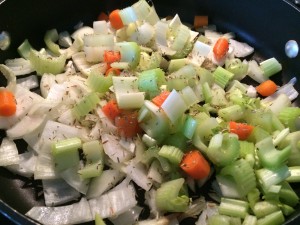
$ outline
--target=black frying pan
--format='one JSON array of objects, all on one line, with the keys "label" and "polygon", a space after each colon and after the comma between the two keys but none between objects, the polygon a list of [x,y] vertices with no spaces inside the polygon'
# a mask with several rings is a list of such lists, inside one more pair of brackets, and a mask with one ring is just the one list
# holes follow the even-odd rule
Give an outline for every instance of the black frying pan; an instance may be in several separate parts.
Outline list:
[{"label": "black frying pan", "polygon": [[[153,0],[159,16],[174,16],[177,12],[183,21],[192,23],[194,15],[209,15],[209,22],[217,25],[218,29],[223,32],[230,31],[236,33],[237,39],[248,43],[254,47],[257,53],[252,57],[263,58],[275,57],[283,64],[283,73],[274,77],[280,84],[285,83],[295,76],[300,78],[300,55],[293,59],[286,57],[284,50],[285,43],[289,40],[294,39],[300,44],[300,8],[296,0],[209,0],[179,0],[175,1],[167,0]],[[56,28],[60,31],[67,30],[71,32],[74,26],[80,21],[87,25],[91,25],[101,11],[108,12],[116,8],[122,8],[130,5],[136,1],[114,0],[28,0],[24,1],[16,0],[0,0],[0,32],[4,30],[10,32],[12,44],[7,51],[0,51],[0,63],[4,63],[4,59],[18,57],[16,49],[24,39],[28,38],[35,48],[44,47],[43,36],[46,30]],[[1,167],[0,172],[0,211],[18,224],[34,224],[29,219],[21,215],[28,211],[33,205],[43,205],[43,200],[39,183],[16,176]],[[290,217],[286,224],[293,225],[300,224],[300,207],[298,207],[295,214]],[[5,80],[0,77],[0,86],[5,86]],[[5,132],[0,130],[0,138],[4,138]],[[300,80],[296,85],[297,90],[300,91]],[[300,187],[295,185],[296,191],[300,194]],[[20,141],[18,145],[24,147],[24,143]],[[1,216],[0,223],[5,224],[2,220],[3,216]],[[192,224],[190,221],[184,224]],[[300,103],[299,98],[296,103]]]}]

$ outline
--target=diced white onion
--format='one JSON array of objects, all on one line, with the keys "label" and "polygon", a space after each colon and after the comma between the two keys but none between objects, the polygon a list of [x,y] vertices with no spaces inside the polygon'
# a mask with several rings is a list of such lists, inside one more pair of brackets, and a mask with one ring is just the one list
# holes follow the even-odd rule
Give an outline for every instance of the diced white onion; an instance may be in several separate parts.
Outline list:
[{"label": "diced white onion", "polygon": [[74,40],[78,37],[82,39],[85,37],[83,36],[89,35],[94,33],[94,29],[90,27],[86,26],[84,26],[80,28],[75,31],[71,36]]},{"label": "diced white onion", "polygon": [[19,163],[19,159],[18,150],[16,145],[13,140],[9,140],[8,138],[4,137],[2,140],[2,142],[0,148],[0,166],[5,166],[17,164]]},{"label": "diced white onion", "polygon": [[38,79],[36,75],[32,75],[30,76],[29,76],[22,78],[17,79],[17,84],[18,84],[25,88],[29,89],[33,89],[39,87],[39,83]]},{"label": "diced white onion", "polygon": [[56,171],[55,168],[54,162],[51,155],[48,153],[39,153],[38,157],[37,157],[35,166],[34,177],[35,180],[40,179],[44,180],[45,179],[55,179],[60,177]]},{"label": "diced white onion", "polygon": [[36,158],[37,158],[34,154],[32,150],[21,154],[19,154],[19,160],[18,164],[17,164],[6,166],[7,169],[16,174],[26,177],[32,177],[33,174],[35,169]]},{"label": "diced white onion", "polygon": [[254,52],[254,48],[245,43],[240,42],[233,39],[230,39],[229,42],[230,46],[233,48],[233,52],[234,56],[239,57],[245,57],[253,53]]},{"label": "diced white onion", "polygon": [[264,72],[263,71],[255,60],[250,60],[248,63],[248,73],[247,73],[249,77],[250,77],[254,80],[259,83],[261,83],[267,80],[268,79],[264,76]]},{"label": "diced white onion", "polygon": [[97,34],[108,34],[108,29],[107,22],[105,21],[94,21],[93,24],[94,33]]},{"label": "diced white onion", "polygon": [[5,61],[5,65],[11,69],[16,76],[23,75],[25,75],[33,72],[34,70],[29,60],[27,60],[23,58],[17,58],[15,59],[9,59]]},{"label": "diced white onion", "polygon": [[139,206],[134,206],[134,207],[123,213],[117,217],[115,218],[110,218],[110,221],[115,225],[133,224],[136,224],[137,220],[138,221],[140,213],[143,211],[143,208]]}]

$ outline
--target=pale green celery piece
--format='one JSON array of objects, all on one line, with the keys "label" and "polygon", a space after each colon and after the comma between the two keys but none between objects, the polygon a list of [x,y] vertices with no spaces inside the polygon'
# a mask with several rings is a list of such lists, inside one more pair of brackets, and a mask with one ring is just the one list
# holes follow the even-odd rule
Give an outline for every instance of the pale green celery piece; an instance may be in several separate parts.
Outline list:
[{"label": "pale green celery piece", "polygon": [[26,40],[24,40],[20,46],[19,46],[17,50],[21,57],[26,58],[24,59],[29,59],[29,57],[30,53],[33,48],[29,42],[27,38]]},{"label": "pale green celery piece", "polygon": [[182,49],[176,52],[174,55],[168,57],[171,59],[177,59],[184,58],[192,51],[194,44],[193,46],[193,42],[189,41],[187,41]]},{"label": "pale green celery piece", "polygon": [[160,93],[160,86],[166,83],[165,75],[163,71],[159,68],[154,69],[148,70],[147,70],[140,73],[138,77],[138,87],[140,91],[146,92],[147,95],[150,99],[154,97]]},{"label": "pale green celery piece", "polygon": [[121,62],[128,62],[130,67],[130,69],[135,69],[139,63],[140,59],[140,47],[134,42],[119,42],[115,44],[117,52],[118,51],[120,51],[121,57]]},{"label": "pale green celery piece", "polygon": [[238,184],[234,181],[233,177],[219,174],[217,174],[216,177],[217,182],[221,191],[223,197],[229,198],[242,199],[243,199],[244,196],[241,195],[239,191]]},{"label": "pale green celery piece", "polygon": [[202,85],[203,84],[206,82],[210,85],[208,86],[212,86],[214,82],[214,78],[211,72],[208,70],[202,67],[196,67],[197,75],[199,77],[199,81]]},{"label": "pale green celery piece", "polygon": [[231,225],[230,221],[230,217],[223,215],[215,214],[211,216],[210,216],[207,221],[207,225]]},{"label": "pale green celery piece", "polygon": [[168,90],[172,90],[174,89],[178,91],[179,91],[186,87],[187,86],[193,87],[196,83],[197,79],[197,72],[194,66],[192,65],[187,65],[183,67],[167,76],[167,86]]},{"label": "pale green celery piece", "polygon": [[291,174],[292,175],[285,180],[290,183],[295,183],[300,182],[300,166],[292,166],[288,168],[290,169],[289,170]]},{"label": "pale green celery piece", "polygon": [[168,181],[162,184],[157,190],[155,198],[157,208],[162,211],[173,212],[183,212],[188,208],[189,202],[189,197],[185,195],[183,195],[179,196],[179,193],[184,183],[185,182],[183,178],[179,178],[174,180]]},{"label": "pale green celery piece", "polygon": [[238,58],[233,58],[231,59],[227,59],[225,62],[225,69],[229,71],[234,74],[234,79],[239,80],[240,80],[247,74],[248,68],[248,64],[244,63]]},{"label": "pale green celery piece", "polygon": [[206,82],[202,84],[202,89],[205,103],[211,103],[213,96],[211,88],[208,83],[209,82]]},{"label": "pale green celery piece", "polygon": [[256,188],[252,189],[249,193],[248,191],[247,197],[248,203],[249,201],[249,206],[250,206],[252,210],[253,208],[256,203],[260,201],[260,191]]},{"label": "pale green celery piece", "polygon": [[281,141],[278,147],[282,149],[290,145],[291,145],[291,149],[292,148],[290,156],[287,163],[288,166],[300,166],[300,147],[298,143],[299,143],[300,137],[300,131],[295,131],[297,132],[293,132],[287,135],[285,139]]},{"label": "pale green celery piece", "polygon": [[82,144],[82,149],[86,159],[88,163],[92,163],[97,161],[103,158],[104,154],[103,147],[101,142],[97,140],[91,140],[93,141],[89,141]]},{"label": "pale green celery piece", "polygon": [[142,159],[142,163],[150,165],[151,162],[156,158],[159,162],[164,172],[171,172],[172,169],[170,164],[168,160],[163,157],[162,157],[158,155],[159,149],[157,146],[155,146],[147,149],[144,153]]},{"label": "pale green celery piece", "polygon": [[246,216],[242,224],[243,225],[256,225],[257,223],[257,218],[254,216],[249,214],[247,215]]},{"label": "pale green celery piece", "polygon": [[99,97],[98,96],[95,92],[93,92],[86,96],[79,102],[73,107],[72,112],[75,117],[75,118],[79,120],[81,117],[86,115],[93,110],[100,101]]},{"label": "pale green celery piece", "polygon": [[254,155],[255,153],[254,154],[255,148],[255,146],[253,142],[245,141],[241,141],[240,139],[239,143],[240,145],[240,157],[244,158],[249,154]]},{"label": "pale green celery piece", "polygon": [[281,122],[287,127],[289,127],[292,132],[297,130],[296,127],[295,122],[298,117],[299,119],[300,113],[300,108],[298,107],[287,107],[283,109],[282,109],[279,114],[278,117]]},{"label": "pale green celery piece", "polygon": [[284,223],[285,219],[283,214],[280,210],[275,212],[274,212],[262,218],[257,220],[257,225],[282,225]]},{"label": "pale green celery piece", "polygon": [[295,212],[295,209],[292,207],[288,205],[284,204],[280,204],[280,208],[282,212],[284,215],[285,216],[289,216]]},{"label": "pale green celery piece", "polygon": [[211,89],[212,94],[212,98],[210,104],[215,107],[217,108],[222,107],[224,107],[229,104],[228,103],[226,96],[225,98],[225,93],[224,89],[223,89],[217,85],[214,85]]},{"label": "pale green celery piece", "polygon": [[244,114],[244,108],[239,105],[232,105],[221,109],[218,111],[218,115],[226,121],[237,121],[243,118]]},{"label": "pale green celery piece", "polygon": [[270,111],[261,109],[251,110],[250,109],[245,111],[244,116],[245,121],[249,124],[260,127],[270,133],[271,133],[275,130],[272,123],[273,113]]},{"label": "pale green celery piece", "polygon": [[293,189],[288,182],[285,181],[281,183],[282,186],[279,193],[279,198],[281,202],[288,205],[292,207],[295,207],[298,203],[299,205],[299,198],[297,194]]},{"label": "pale green celery piece", "polygon": [[142,137],[142,140],[144,144],[148,147],[152,147],[157,145],[157,141],[148,135],[146,134],[145,133]]},{"label": "pale green celery piece", "polygon": [[44,41],[46,45],[50,50],[52,52],[56,55],[60,55],[60,49],[59,45],[55,43],[59,38],[59,37],[58,33],[56,29],[53,29],[46,31],[44,38]]},{"label": "pale green celery piece", "polygon": [[194,105],[198,103],[199,102],[199,98],[196,95],[194,91],[190,86],[187,86],[181,90],[181,95],[188,108],[189,108]]},{"label": "pale green celery piece", "polygon": [[286,163],[286,162],[290,155],[291,151],[291,146],[289,145],[285,147],[285,148],[281,150],[277,150],[274,145],[272,137],[268,137],[256,143],[256,147],[258,148],[258,152],[257,154],[262,165],[267,168],[278,168]]},{"label": "pale green celery piece", "polygon": [[216,70],[213,72],[213,76],[215,80],[215,83],[220,86],[220,87],[224,89],[232,78],[234,77],[234,74],[220,66],[218,66]]},{"label": "pale green celery piece", "polygon": [[163,141],[162,144],[167,145],[171,145],[176,147],[184,151],[187,149],[188,145],[188,138],[184,136],[185,135],[181,132],[176,132],[178,133],[173,133],[168,135]]},{"label": "pale green celery piece", "polygon": [[171,73],[172,73],[187,65],[188,63],[188,59],[186,58],[182,58],[180,59],[174,59],[170,60],[168,67],[168,72]]},{"label": "pale green celery piece", "polygon": [[177,33],[172,44],[171,43],[171,48],[176,51],[180,51],[184,49],[184,47],[189,40],[190,36],[190,30],[187,26],[183,25],[180,25],[177,30]]},{"label": "pale green celery piece", "polygon": [[225,176],[229,176],[233,178],[234,182],[238,185],[238,190],[241,196],[245,196],[256,187],[256,179],[255,174],[253,169],[247,161],[243,159],[239,159],[239,160],[233,162],[233,163],[226,166],[221,169],[220,174]]},{"label": "pale green celery piece", "polygon": [[242,94],[244,94],[248,91],[247,90],[248,85],[244,84],[237,80],[234,80],[230,82],[226,89],[226,92],[229,93],[233,92],[237,90],[241,91]]},{"label": "pale green celery piece", "polygon": [[264,76],[268,78],[273,75],[281,71],[282,69],[282,65],[278,62],[276,58],[270,58],[260,63],[260,67],[263,71],[264,72]]},{"label": "pale green celery piece", "polygon": [[150,111],[150,115],[145,118],[140,122],[140,126],[150,137],[154,139],[159,143],[169,134],[169,121],[165,114],[162,110],[153,103],[147,100],[144,102],[144,106]]},{"label": "pale green celery piece", "polygon": [[258,126],[255,126],[253,130],[248,138],[249,141],[254,142],[258,142],[266,138],[271,136],[269,132],[268,132],[262,128]]},{"label": "pale green celery piece", "polygon": [[221,215],[225,215],[234,217],[245,218],[248,213],[249,209],[249,203],[245,201],[235,199],[225,198],[221,198],[221,202],[218,210]]},{"label": "pale green celery piece", "polygon": [[272,117],[272,124],[274,129],[280,131],[284,130],[285,128],[284,124],[283,124],[275,114],[273,114]]},{"label": "pale green celery piece", "polygon": [[[211,138],[214,135],[213,130],[219,127],[219,124],[216,119],[208,116],[208,118],[202,120],[202,119],[195,119],[200,122],[198,124],[192,140],[193,145],[194,145],[203,152],[207,152],[207,147]],[[204,112],[202,115],[204,114],[207,116]]]},{"label": "pale green celery piece", "polygon": [[239,154],[239,148],[240,150],[239,142],[237,136],[228,134],[229,133],[221,134],[223,133],[218,133],[213,136],[210,141],[209,144],[207,151],[207,155],[208,157],[215,165],[220,166],[225,166],[232,163],[234,161],[238,158]]},{"label": "pale green celery piece", "polygon": [[260,201],[256,203],[255,204],[252,209],[256,217],[259,219],[268,215],[281,209],[279,208],[278,203],[279,202],[273,201]]},{"label": "pale green celery piece", "polygon": [[177,119],[174,123],[170,123],[169,126],[169,132],[170,134],[174,134],[182,132],[182,131],[184,127],[185,121],[186,123],[187,116],[188,115],[184,114],[182,116]]},{"label": "pale green celery piece", "polygon": [[288,167],[285,165],[283,165],[275,169],[272,169],[262,168],[255,171],[259,184],[261,185],[263,189],[268,190],[272,185],[276,185],[280,183],[290,176],[290,173]]},{"label": "pale green celery piece", "polygon": [[30,57],[28,57],[33,67],[37,73],[39,75],[43,75],[44,73],[48,73],[57,74],[61,73],[64,69],[66,61],[66,55],[63,54],[57,57],[55,57],[41,53],[35,50],[31,49],[29,56]]},{"label": "pale green celery piece", "polygon": [[238,217],[229,217],[230,221],[230,224],[233,225],[242,225],[242,219]]},{"label": "pale green celery piece", "polygon": [[95,225],[106,225],[106,224],[99,214],[97,212],[95,215]]},{"label": "pale green celery piece", "polygon": [[87,79],[87,83],[91,90],[96,92],[103,93],[107,92],[112,85],[113,85],[112,76],[112,75],[105,76],[102,74],[91,73],[88,77]]},{"label": "pale green celery piece", "polygon": [[82,179],[86,179],[94,177],[100,176],[103,170],[104,166],[103,159],[101,159],[97,161],[89,164],[85,165],[82,169],[78,170],[78,173]]},{"label": "pale green celery piece", "polygon": [[174,146],[168,145],[163,145],[160,150],[159,149],[158,155],[167,159],[173,164],[175,165],[179,165],[183,157],[184,153],[178,148]]},{"label": "pale green celery piece", "polygon": [[183,134],[184,134],[186,138],[191,139],[192,139],[193,136],[196,130],[197,126],[197,120],[195,120],[192,116],[188,116],[186,120],[185,121],[183,129]]},{"label": "pale green celery piece", "polygon": [[66,169],[76,165],[79,164],[79,154],[78,150],[81,146],[82,144],[80,139],[78,138],[68,138],[70,139],[66,139],[53,143],[52,146],[51,151],[55,165],[55,169],[58,171],[62,171]]}]

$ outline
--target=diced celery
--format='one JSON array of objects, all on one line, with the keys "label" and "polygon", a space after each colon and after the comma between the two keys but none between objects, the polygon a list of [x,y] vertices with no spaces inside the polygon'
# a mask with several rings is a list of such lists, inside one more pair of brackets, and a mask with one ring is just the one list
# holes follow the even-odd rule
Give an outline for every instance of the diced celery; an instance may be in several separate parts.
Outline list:
[{"label": "diced celery", "polygon": [[82,144],[82,149],[86,159],[89,162],[87,163],[92,163],[97,161],[103,158],[104,153],[103,152],[103,148],[102,143],[101,143],[97,140],[92,140],[94,141],[89,141]]},{"label": "diced celery", "polygon": [[279,147],[280,148],[284,148],[290,145],[291,145],[291,149],[292,148],[290,156],[287,163],[288,166],[300,166],[300,147],[299,143],[300,137],[300,131],[295,131],[297,132],[293,132],[287,135],[285,139],[280,142]]},{"label": "diced celery", "polygon": [[192,139],[193,136],[196,130],[197,126],[197,120],[196,120],[192,117],[190,116],[189,115],[185,121],[183,129],[183,134],[184,134],[186,138],[191,139]]},{"label": "diced celery", "polygon": [[159,150],[160,149],[156,147],[152,147],[150,148],[144,152],[142,160],[143,163],[150,164],[151,161],[152,163],[153,158],[156,158],[159,162],[163,171],[168,172],[172,171],[171,166],[167,159],[158,155]]},{"label": "diced celery", "polygon": [[78,150],[81,146],[81,140],[78,138],[71,138],[63,140],[53,143],[52,146],[51,152],[55,163],[55,167],[57,171],[62,171],[73,166],[77,165],[79,162],[79,154]]},{"label": "diced celery", "polygon": [[94,162],[90,164],[84,166],[82,169],[78,170],[78,173],[82,179],[86,179],[94,177],[100,176],[102,172],[104,167],[104,162],[103,164],[102,160],[97,161],[99,162]]},{"label": "diced celery", "polygon": [[29,59],[29,57],[30,53],[33,48],[29,42],[27,38],[26,40],[24,40],[20,46],[19,46],[17,50],[18,50],[18,52],[23,58],[28,59]]},{"label": "diced celery", "polygon": [[234,74],[220,66],[218,66],[216,70],[213,72],[213,76],[215,80],[216,85],[217,84],[224,89],[232,78],[234,77]]},{"label": "diced celery", "polygon": [[112,76],[110,75],[106,76],[98,74],[91,72],[91,73],[88,77],[87,82],[88,86],[92,89],[91,90],[96,92],[103,93],[107,92],[109,89],[113,84],[112,80]]},{"label": "diced celery", "polygon": [[157,189],[155,198],[156,202],[156,205],[159,210],[171,212],[184,212],[188,207],[189,201],[189,197],[185,195],[179,196],[178,195],[184,183],[184,179],[183,178],[179,178],[174,180],[168,181],[164,183]]},{"label": "diced celery", "polygon": [[168,72],[171,73],[172,73],[187,65],[188,63],[188,62],[187,58],[183,58],[181,59],[174,59],[170,60],[168,67]]},{"label": "diced celery", "polygon": [[121,55],[121,62],[128,62],[131,69],[135,69],[137,66],[140,60],[140,47],[134,42],[119,42],[115,44],[115,50],[120,51]]},{"label": "diced celery", "polygon": [[76,104],[72,110],[73,115],[79,120],[81,117],[86,115],[94,109],[99,102],[100,100],[96,93],[93,92],[83,98],[81,101]]},{"label": "diced celery", "polygon": [[249,140],[254,142],[258,142],[270,136],[269,132],[268,132],[262,128],[258,126],[255,126],[248,139]]},{"label": "diced celery", "polygon": [[281,202],[288,205],[292,207],[295,207],[299,202],[299,198],[297,194],[293,189],[288,182],[285,181],[281,183],[282,186],[279,193],[279,198]]},{"label": "diced celery", "polygon": [[285,204],[281,204],[280,207],[280,208],[282,212],[285,216],[289,216],[295,212],[295,209],[294,208],[290,206]]},{"label": "diced celery", "polygon": [[268,190],[272,185],[276,185],[283,181],[288,177],[290,176],[290,173],[288,167],[285,165],[283,165],[275,169],[272,169],[262,168],[255,171],[258,181],[262,186],[264,189]]},{"label": "diced celery", "polygon": [[225,198],[221,198],[221,202],[218,210],[221,215],[225,215],[234,217],[245,218],[248,213],[249,208],[249,204],[245,201],[233,199]]},{"label": "diced celery", "polygon": [[250,154],[254,155],[255,147],[253,142],[243,141],[239,141],[240,147],[240,157],[245,158],[246,156],[246,155]]},{"label": "diced celery", "polygon": [[138,86],[139,90],[147,93],[147,95],[150,99],[154,97],[159,94],[160,90],[160,86],[166,83],[165,76],[164,72],[159,68],[157,68],[155,69],[147,70],[140,73],[138,77]]},{"label": "diced celery", "polygon": [[282,109],[279,114],[278,117],[281,122],[286,126],[290,128],[291,131],[296,131],[296,129],[295,122],[298,117],[299,119],[300,113],[300,108],[296,107],[287,107],[283,109]]},{"label": "diced celery", "polygon": [[32,49],[30,52],[29,57],[28,57],[34,69],[36,70],[37,74],[41,75],[45,73],[59,74],[60,73],[64,70],[66,60],[66,56],[63,54],[58,57],[54,57],[46,54],[43,54],[37,51]]},{"label": "diced celery", "polygon": [[188,108],[199,102],[199,99],[192,88],[189,86],[187,86],[181,90],[181,95]]},{"label": "diced celery", "polygon": [[277,168],[285,164],[290,155],[291,151],[291,146],[289,145],[285,147],[285,148],[281,150],[277,150],[274,145],[273,143],[273,139],[270,137],[268,137],[264,139],[255,144],[258,149],[258,153],[257,154],[262,165],[267,168]]},{"label": "diced celery", "polygon": [[207,103],[211,103],[213,95],[212,96],[212,91],[208,83],[209,82],[204,82],[202,85],[202,90],[205,102]]},{"label": "diced celery", "polygon": [[99,214],[97,212],[95,215],[95,225],[106,225],[106,224]]},{"label": "diced celery", "polygon": [[215,165],[220,166],[224,166],[230,164],[239,157],[239,147],[240,149],[239,142],[237,136],[228,134],[229,133],[223,134],[220,133],[213,136],[210,141],[209,144],[207,151],[207,155],[208,157]]},{"label": "diced celery", "polygon": [[207,224],[210,225],[231,225],[230,221],[230,217],[223,215],[215,214],[211,216],[208,219]]},{"label": "diced celery", "polygon": [[273,213],[266,216],[262,218],[257,220],[257,225],[279,225],[283,224],[284,220],[285,222],[284,216],[280,210],[276,212],[273,212]]},{"label": "diced celery", "polygon": [[238,190],[240,194],[240,195],[245,196],[256,187],[256,179],[255,174],[253,169],[247,161],[243,159],[239,159],[231,164],[226,166],[221,170],[220,174],[225,176],[229,176],[233,177],[234,182],[238,185]]},{"label": "diced celery", "polygon": [[183,67],[167,76],[167,84],[168,90],[174,90],[172,89],[178,90],[178,91],[183,89],[184,87],[189,86],[193,87],[195,85],[197,78],[197,72],[194,66],[192,65],[187,65]]},{"label": "diced celery", "polygon": [[247,214],[242,224],[243,225],[256,225],[257,221],[257,218],[255,216],[251,215],[248,214],[248,216]]},{"label": "diced celery", "polygon": [[247,74],[248,68],[248,64],[244,63],[238,58],[233,58],[231,59],[227,59],[225,62],[225,69],[234,74],[234,79],[240,80]]},{"label": "diced celery", "polygon": [[190,37],[190,29],[186,26],[182,24],[177,28],[178,30],[176,31],[176,35],[172,44],[171,43],[171,48],[177,52],[183,50],[183,49],[185,45],[188,41]]},{"label": "diced celery", "polygon": [[260,201],[256,203],[255,204],[252,209],[255,215],[258,219],[266,216],[270,214],[279,210],[280,209],[277,202],[267,201]]},{"label": "diced celery", "polygon": [[232,105],[227,107],[226,107],[219,110],[218,113],[220,117],[227,121],[237,121],[243,118],[244,114],[244,109],[239,105]]},{"label": "diced celery", "polygon": [[293,167],[289,167],[289,170],[291,174],[291,176],[286,179],[287,182],[292,183],[296,182],[300,182],[300,166],[291,166]]},{"label": "diced celery", "polygon": [[276,58],[270,58],[260,63],[260,68],[263,70],[264,74],[265,77],[269,77],[281,71],[282,69],[282,65],[278,62]]},{"label": "diced celery", "polygon": [[249,193],[248,191],[247,198],[247,199],[252,210],[254,206],[260,199],[260,193],[258,189],[256,188],[252,189]]},{"label": "diced celery", "polygon": [[159,149],[158,155],[163,157],[169,160],[172,164],[177,165],[180,163],[184,154],[183,153],[180,149],[174,146],[167,145],[163,145],[160,150]]},{"label": "diced celery", "polygon": [[260,127],[270,133],[271,133],[275,130],[273,126],[272,121],[273,113],[269,111],[267,111],[260,109],[256,109],[258,110],[246,110],[244,118],[247,123],[252,125]]},{"label": "diced celery", "polygon": [[167,136],[164,140],[162,144],[167,145],[171,145],[180,149],[183,151],[185,151],[187,148],[188,144],[188,140],[184,135],[182,132],[176,132],[178,133],[173,133]]},{"label": "diced celery", "polygon": [[51,29],[46,32],[44,37],[44,41],[47,47],[56,55],[60,55],[60,49],[59,45],[55,43],[59,38],[59,37],[58,33],[56,29]]}]

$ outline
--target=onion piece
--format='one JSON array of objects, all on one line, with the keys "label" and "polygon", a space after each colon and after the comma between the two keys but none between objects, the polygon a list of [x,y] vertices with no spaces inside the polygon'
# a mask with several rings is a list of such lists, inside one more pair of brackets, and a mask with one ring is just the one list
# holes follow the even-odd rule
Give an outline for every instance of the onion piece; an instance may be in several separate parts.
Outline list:
[{"label": "onion piece", "polygon": [[16,91],[16,76],[12,70],[10,68],[3,64],[0,64],[0,73],[2,73],[7,80],[7,84],[6,88],[11,91],[14,92]]},{"label": "onion piece", "polygon": [[100,197],[104,192],[110,189],[116,185],[124,176],[125,175],[118,170],[111,169],[109,170],[104,170],[101,175],[92,179],[90,183],[88,191],[86,195],[86,196],[88,199]]},{"label": "onion piece", "polygon": [[94,29],[88,26],[84,26],[78,29],[73,33],[72,32],[71,36],[74,40],[79,37],[80,39],[81,37],[82,41],[85,35],[89,35],[94,33]]},{"label": "onion piece", "polygon": [[32,75],[30,76],[29,76],[22,78],[17,79],[17,84],[18,84],[25,88],[29,89],[33,89],[39,87],[39,83],[38,79],[36,75]]},{"label": "onion piece", "polygon": [[141,211],[142,213],[143,208],[138,206],[134,206],[134,207],[123,213],[117,217],[115,218],[110,218],[110,221],[115,225],[133,224],[134,224],[138,221]]},{"label": "onion piece", "polygon": [[66,203],[73,200],[79,199],[80,195],[80,193],[74,189],[69,185],[62,179],[52,179],[50,180],[42,180],[44,195],[45,201],[45,205],[48,206],[54,206]]},{"label": "onion piece", "polygon": [[207,225],[207,219],[216,214],[218,214],[218,205],[214,203],[210,202],[207,202],[206,205],[205,209],[203,211],[199,217],[199,218],[196,223],[195,225]]},{"label": "onion piece", "polygon": [[13,59],[9,59],[5,61],[5,65],[10,68],[15,75],[15,76],[24,75],[28,74],[33,72],[34,70],[29,60],[27,60],[23,58],[17,58]]},{"label": "onion piece", "polygon": [[29,178],[32,177],[35,169],[36,158],[37,158],[34,154],[32,150],[21,154],[19,154],[19,160],[18,164],[14,164],[12,165],[6,166],[7,169],[13,173]]},{"label": "onion piece", "polygon": [[44,180],[49,179],[55,179],[60,178],[59,174],[56,172],[54,162],[52,156],[49,154],[51,153],[40,152],[36,160],[35,168],[34,173],[34,178],[35,180],[40,179]]},{"label": "onion piece", "polygon": [[233,39],[230,39],[229,41],[229,45],[233,48],[233,52],[234,56],[239,57],[245,57],[253,53],[254,52],[254,48],[245,43],[240,42]]},{"label": "onion piece", "polygon": [[92,221],[94,217],[92,216],[90,208],[88,202],[85,198],[83,198],[77,203],[75,203],[71,205],[55,207],[51,207],[37,206],[30,209],[25,215],[43,224],[48,225],[56,225],[77,224]]},{"label": "onion piece", "polygon": [[90,198],[89,203],[94,218],[96,213],[97,213],[103,218],[108,218],[115,217],[127,211],[133,207],[136,206],[137,202],[135,198],[136,193],[134,187],[131,183],[127,185],[122,185],[120,188],[118,184],[118,186],[107,193],[95,199],[91,199]]},{"label": "onion piece", "polygon": [[9,138],[4,137],[2,140],[2,142],[0,148],[0,166],[5,166],[17,164],[19,163],[19,159],[18,150],[16,145],[14,142],[14,141],[7,139]]}]

